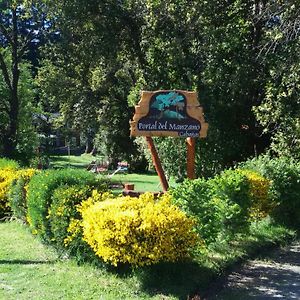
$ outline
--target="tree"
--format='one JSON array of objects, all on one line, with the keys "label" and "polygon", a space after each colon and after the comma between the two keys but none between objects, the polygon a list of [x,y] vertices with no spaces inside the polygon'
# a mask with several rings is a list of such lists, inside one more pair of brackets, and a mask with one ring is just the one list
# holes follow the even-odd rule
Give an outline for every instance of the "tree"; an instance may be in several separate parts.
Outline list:
[{"label": "tree", "polygon": [[128,30],[124,30],[127,26],[128,16],[124,11],[124,7],[118,2],[110,1],[109,5],[100,1],[87,1],[83,4],[79,1],[66,1],[62,3],[52,3],[51,9],[57,13],[57,28],[60,33],[60,40],[45,51],[45,59],[39,74],[39,82],[42,97],[47,103],[52,102],[52,109],[59,109],[64,119],[64,123],[81,132],[87,142],[86,152],[92,151],[92,143],[97,135],[98,148],[103,150],[105,155],[119,159],[128,158],[134,149],[133,144],[129,137],[129,127],[130,111],[127,101],[127,96],[133,83],[132,70],[127,49],[127,41],[133,42],[128,37]]},{"label": "tree", "polygon": [[299,51],[300,43],[300,5],[298,1],[274,1],[266,5],[261,15],[266,24],[266,28],[263,40],[260,46],[259,58],[263,61],[267,68],[269,74],[268,79],[265,83],[265,96],[262,102],[253,109],[259,122],[264,129],[263,134],[271,136],[271,144],[270,148],[272,152],[278,155],[284,155],[298,159],[300,158],[300,125],[299,121],[300,113],[300,104],[299,100],[300,96],[300,55]]},{"label": "tree", "polygon": [[[104,143],[108,155],[124,156],[124,149],[133,151],[132,143],[128,138],[128,122],[130,111],[127,103],[133,105],[138,102],[140,90],[177,89],[198,90],[200,102],[204,107],[206,119],[210,125],[208,138],[197,145],[197,172],[199,176],[210,176],[224,168],[264,151],[270,145],[270,138],[276,145],[276,139],[282,141],[282,137],[273,135],[276,124],[272,120],[272,114],[266,119],[263,110],[265,105],[272,103],[270,107],[274,107],[276,98],[287,88],[279,81],[285,78],[286,86],[290,86],[295,78],[290,76],[279,77],[272,75],[293,67],[293,73],[298,79],[297,62],[293,64],[289,57],[298,57],[296,53],[298,33],[298,2],[293,0],[287,2],[262,0],[204,1],[170,0],[86,1],[76,1],[53,2],[57,15],[57,22],[61,35],[61,41],[50,59],[51,63],[57,71],[53,76],[55,84],[49,85],[52,94],[45,91],[45,96],[54,95],[68,122],[76,123],[98,137],[98,144]],[[185,160],[184,140],[172,139],[157,139],[157,144],[170,175],[184,173],[182,166]],[[298,86],[294,85],[293,92],[294,103],[288,111],[297,108],[296,98]],[[176,150],[177,165],[169,154]],[[290,124],[295,123],[296,117],[290,113]],[[282,96],[285,109],[288,110],[287,98]],[[52,73],[45,71],[46,79]],[[273,130],[266,130],[266,125]],[[269,134],[263,135],[264,130]]]},{"label": "tree", "polygon": [[[0,6],[0,66],[2,82],[2,93],[6,95],[0,99],[2,109],[2,120],[5,120],[5,123],[1,123],[1,136],[2,152],[4,156],[13,157],[16,155],[17,151],[18,140],[22,131],[20,124],[24,116],[19,116],[22,109],[22,103],[27,102],[20,98],[23,96],[20,92],[22,84],[22,69],[21,65],[25,58],[28,50],[31,44],[38,43],[40,37],[46,29],[45,24],[46,24],[44,8],[40,1],[21,1],[12,0],[8,1],[1,1]],[[28,113],[27,118],[32,118]]]}]

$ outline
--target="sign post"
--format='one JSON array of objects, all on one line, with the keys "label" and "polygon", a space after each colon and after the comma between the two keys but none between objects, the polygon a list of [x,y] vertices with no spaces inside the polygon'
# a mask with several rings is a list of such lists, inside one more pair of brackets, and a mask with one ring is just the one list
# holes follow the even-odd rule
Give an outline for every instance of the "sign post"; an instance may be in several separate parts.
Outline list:
[{"label": "sign post", "polygon": [[161,184],[164,192],[166,192],[168,189],[168,183],[163,169],[157,152],[154,144],[153,141],[152,137],[146,136],[146,140],[150,151],[151,153],[154,166],[160,179]]},{"label": "sign post", "polygon": [[188,178],[195,179],[195,137],[205,138],[207,134],[208,125],[205,121],[203,115],[203,110],[198,101],[197,93],[193,92],[177,90],[162,90],[153,92],[145,91],[142,92],[141,100],[135,108],[135,115],[130,123],[131,127],[131,136],[145,136],[152,155],[153,162],[161,181],[162,185],[164,191],[168,189],[168,184],[151,136],[161,136],[182,137],[187,139],[187,172]]},{"label": "sign post", "polygon": [[190,179],[194,179],[196,178],[195,169],[195,146],[196,142],[195,138],[188,137],[186,140],[187,148],[187,177]]}]

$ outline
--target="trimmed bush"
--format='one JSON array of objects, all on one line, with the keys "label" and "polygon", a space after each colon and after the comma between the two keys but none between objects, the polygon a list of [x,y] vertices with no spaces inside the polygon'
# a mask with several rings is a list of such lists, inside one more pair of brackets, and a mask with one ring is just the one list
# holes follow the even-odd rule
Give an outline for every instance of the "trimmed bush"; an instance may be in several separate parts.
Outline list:
[{"label": "trimmed bush", "polygon": [[227,205],[227,203],[216,197],[209,183],[204,179],[198,179],[194,180],[186,180],[180,185],[171,191],[173,205],[174,204],[178,206],[188,215],[193,217],[197,220],[196,227],[197,231],[204,240],[209,243],[215,240],[223,227],[224,209]]},{"label": "trimmed bush", "polygon": [[84,238],[98,256],[107,262],[115,266],[122,264],[129,264],[135,266],[140,266],[154,264],[163,261],[169,261],[173,262],[187,257],[190,249],[195,245],[198,240],[197,236],[193,231],[194,221],[190,219],[177,207],[170,204],[170,196],[166,194],[155,202],[153,194],[148,193],[142,195],[138,198],[124,197],[118,197],[114,199],[109,198],[106,200],[89,205],[83,204],[82,211]]},{"label": "trimmed bush", "polygon": [[254,171],[250,170],[237,170],[246,176],[248,180],[250,189],[249,189],[251,204],[249,213],[251,221],[257,221],[262,219],[266,217],[271,214],[276,205],[271,196],[270,191],[271,181],[262,176],[258,173]]},{"label": "trimmed bush", "polygon": [[[82,229],[79,225],[81,221],[81,215],[77,208],[81,203],[82,201],[86,200],[97,192],[90,186],[75,185],[73,186],[61,186],[54,190],[53,196],[52,196],[47,218],[49,221],[50,228],[52,235],[52,242],[59,250],[67,251],[69,255],[76,257],[78,261],[86,260],[91,257],[95,256],[92,250],[82,238]],[[107,188],[103,185],[102,192]]]},{"label": "trimmed bush", "polygon": [[25,169],[17,172],[17,175],[12,182],[10,188],[8,195],[8,201],[14,216],[15,217],[23,221],[24,222],[26,222],[27,210],[27,199],[26,199],[28,187],[29,182],[33,175],[37,173],[38,171],[39,170],[31,169]]},{"label": "trimmed bush", "polygon": [[[14,194],[12,194],[12,190],[14,186],[14,183],[23,178],[25,182],[29,180],[36,170],[30,169],[17,170],[9,167],[9,168],[0,169],[0,214],[2,216],[11,214],[11,205],[14,209],[18,210],[18,206],[20,205],[20,210],[24,210],[21,207],[25,207],[25,197],[24,193],[27,191],[18,190],[18,191],[14,190]],[[13,200],[12,202],[9,200]]]},{"label": "trimmed bush", "polygon": [[273,208],[270,214],[277,223],[299,230],[300,228],[300,164],[299,162],[289,158],[272,158],[268,155],[263,155],[259,157],[248,161],[242,164],[241,168],[254,170],[271,181],[271,194],[273,201]]},{"label": "trimmed bush", "polygon": [[249,223],[249,214],[252,201],[250,192],[251,188],[250,183],[247,176],[243,173],[236,170],[229,169],[224,171],[219,175],[209,180],[211,187],[216,195],[228,202],[229,206],[229,212],[231,207],[235,208],[235,213],[231,214],[230,211],[225,217],[225,224],[224,224],[228,231],[233,233],[237,231],[240,231],[248,227]]},{"label": "trimmed bush", "polygon": [[19,166],[18,162],[15,161],[10,159],[4,158],[0,158],[0,169],[8,168],[13,169],[18,169],[19,167]]},{"label": "trimmed bush", "polygon": [[177,205],[189,215],[195,217],[197,221],[196,229],[203,239],[208,243],[214,242],[218,237],[229,238],[237,232],[247,232],[251,221],[255,220],[259,220],[267,215],[274,208],[274,204],[270,199],[269,193],[270,181],[253,171],[239,170],[227,170],[213,178],[206,180],[202,178],[191,181],[187,180],[171,191],[173,198],[173,203]]},{"label": "trimmed bush", "polygon": [[173,203],[177,205],[189,215],[195,217],[197,220],[196,228],[201,237],[208,243],[214,242],[221,235],[225,237],[244,230],[248,227],[248,210],[250,205],[249,192],[249,184],[246,176],[233,170],[229,170],[214,178],[207,180],[203,179],[189,180],[185,180],[182,184],[171,191],[173,198]]},{"label": "trimmed bush", "polygon": [[14,169],[8,168],[3,168],[5,169],[0,169],[0,216],[1,218],[10,214],[10,208],[8,200],[8,195],[10,187],[13,181],[16,177],[16,172]]},{"label": "trimmed bush", "polygon": [[37,174],[30,180],[27,199],[28,207],[28,222],[32,229],[34,234],[38,234],[45,240],[49,242],[53,237],[48,218],[48,210],[52,202],[52,197],[56,189],[61,186],[86,185],[92,188],[97,188],[103,186],[103,182],[96,178],[94,174],[84,170],[68,169],[62,170],[51,170]]}]

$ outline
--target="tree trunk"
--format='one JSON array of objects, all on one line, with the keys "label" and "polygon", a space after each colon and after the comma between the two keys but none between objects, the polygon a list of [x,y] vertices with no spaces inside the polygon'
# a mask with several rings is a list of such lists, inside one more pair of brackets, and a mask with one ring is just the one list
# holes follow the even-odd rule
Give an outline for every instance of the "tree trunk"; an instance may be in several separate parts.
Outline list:
[{"label": "tree trunk", "polygon": [[94,146],[93,145],[92,139],[88,137],[86,143],[85,153],[88,154],[92,152]]}]

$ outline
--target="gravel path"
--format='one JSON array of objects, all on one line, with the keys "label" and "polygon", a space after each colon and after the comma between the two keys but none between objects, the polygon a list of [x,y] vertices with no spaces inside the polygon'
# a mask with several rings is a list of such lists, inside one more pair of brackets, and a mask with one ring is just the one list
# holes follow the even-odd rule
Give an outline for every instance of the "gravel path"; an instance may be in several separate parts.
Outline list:
[{"label": "gravel path", "polygon": [[[211,300],[215,300],[219,299],[230,300],[259,299],[257,300],[283,299],[300,300],[300,241],[288,247],[272,252],[267,259],[250,261],[238,270],[231,273],[225,280],[217,294],[218,295],[210,296],[204,299]],[[216,294],[213,290],[211,294]]]}]

